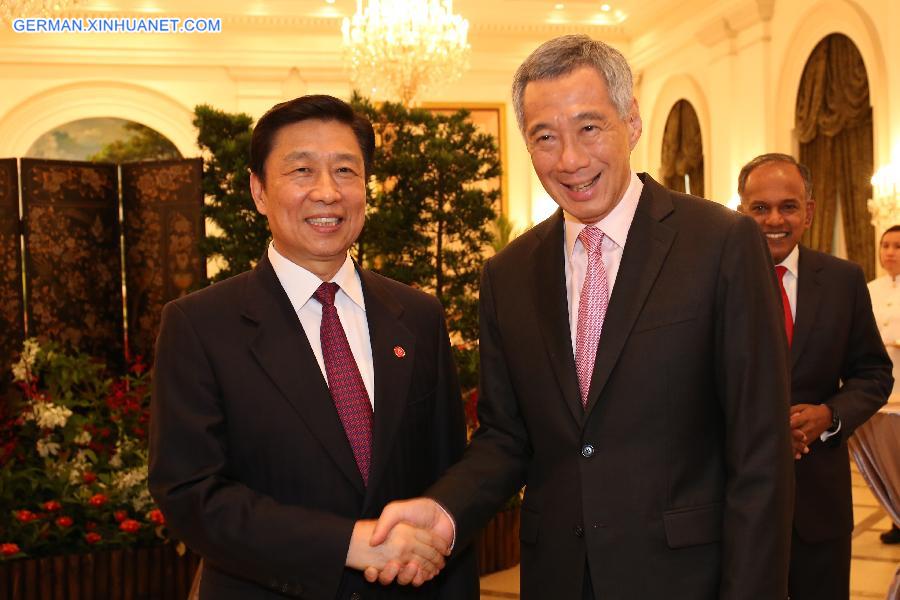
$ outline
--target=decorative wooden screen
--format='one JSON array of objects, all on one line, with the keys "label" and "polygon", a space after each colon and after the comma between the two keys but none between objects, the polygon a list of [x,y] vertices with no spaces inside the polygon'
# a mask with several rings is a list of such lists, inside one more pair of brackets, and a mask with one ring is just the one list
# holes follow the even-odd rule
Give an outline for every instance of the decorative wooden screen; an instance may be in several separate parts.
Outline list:
[{"label": "decorative wooden screen", "polygon": [[151,360],[162,307],[167,302],[205,285],[205,260],[198,250],[198,243],[205,233],[202,213],[203,197],[201,184],[202,159],[131,163],[122,166],[122,190],[124,213],[125,262],[127,297],[128,342],[132,356],[143,356],[145,360]]},{"label": "decorative wooden screen", "polygon": [[16,159],[1,159],[0,164],[0,329],[3,333],[0,337],[0,391],[7,381],[11,363],[20,350],[24,336],[24,313],[21,263],[18,179]]},{"label": "decorative wooden screen", "polygon": [[22,158],[21,171],[26,273],[26,301],[30,335],[46,337],[106,360],[111,367],[121,365],[123,358],[122,276],[118,214],[118,179],[116,165]]}]

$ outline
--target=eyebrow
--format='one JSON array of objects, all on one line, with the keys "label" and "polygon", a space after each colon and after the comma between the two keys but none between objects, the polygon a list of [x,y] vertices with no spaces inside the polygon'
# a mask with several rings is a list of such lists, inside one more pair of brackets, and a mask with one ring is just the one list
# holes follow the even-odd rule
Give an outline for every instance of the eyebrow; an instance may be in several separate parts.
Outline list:
[{"label": "eyebrow", "polygon": [[[594,111],[587,111],[576,114],[572,120],[576,121],[595,120],[604,122],[608,120],[607,116],[601,113]],[[542,129],[549,127],[548,124],[542,122],[536,124],[529,128],[527,134],[529,138]]]},{"label": "eyebrow", "polygon": [[[320,154],[308,151],[301,150],[290,152],[283,157],[283,161],[288,162],[292,161],[317,158]],[[333,153],[329,155],[340,161],[348,161],[358,163],[363,163],[360,157],[352,153]]]}]

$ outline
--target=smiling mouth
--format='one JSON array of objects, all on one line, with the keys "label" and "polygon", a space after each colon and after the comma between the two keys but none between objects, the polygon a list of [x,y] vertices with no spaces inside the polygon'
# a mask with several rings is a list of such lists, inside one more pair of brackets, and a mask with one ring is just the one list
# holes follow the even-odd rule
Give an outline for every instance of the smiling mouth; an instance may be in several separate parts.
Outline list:
[{"label": "smiling mouth", "polygon": [[765,233],[765,238],[773,240],[779,240],[788,237],[788,232],[779,232],[777,233]]},{"label": "smiling mouth", "polygon": [[588,189],[592,186],[598,181],[602,174],[603,173],[598,173],[596,176],[587,182],[582,184],[572,185],[574,184],[562,184],[569,189],[575,192],[582,192]]},{"label": "smiling mouth", "polygon": [[306,222],[311,225],[318,226],[335,226],[340,223],[342,219],[338,217],[317,217],[306,219]]}]

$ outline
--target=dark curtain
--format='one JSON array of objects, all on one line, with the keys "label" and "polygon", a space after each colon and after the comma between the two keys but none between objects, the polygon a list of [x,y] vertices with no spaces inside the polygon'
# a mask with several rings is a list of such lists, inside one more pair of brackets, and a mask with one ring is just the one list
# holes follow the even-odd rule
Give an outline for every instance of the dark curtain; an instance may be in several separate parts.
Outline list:
[{"label": "dark curtain", "polygon": [[866,205],[872,194],[870,179],[874,170],[872,116],[867,75],[862,58],[853,42],[843,34],[832,34],[823,39],[815,48],[807,61],[798,91],[795,125],[800,145],[799,160],[811,169],[816,210],[812,226],[802,240],[810,247],[830,254],[837,211],[837,203],[840,198],[848,257],[862,266],[868,280],[875,277],[875,234]]},{"label": "dark curtain", "polygon": [[685,174],[689,177],[691,194],[700,197],[704,197],[704,171],[702,137],[698,117],[693,107],[687,100],[681,99],[675,103],[668,116],[665,127],[662,145],[661,177],[665,186],[676,191],[685,192]]}]

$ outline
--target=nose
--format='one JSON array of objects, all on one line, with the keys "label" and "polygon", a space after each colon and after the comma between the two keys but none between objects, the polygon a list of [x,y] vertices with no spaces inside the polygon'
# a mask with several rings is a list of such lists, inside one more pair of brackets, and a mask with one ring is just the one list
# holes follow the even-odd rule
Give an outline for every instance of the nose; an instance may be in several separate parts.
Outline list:
[{"label": "nose", "polygon": [[766,215],[765,220],[765,224],[770,226],[774,226],[781,225],[784,221],[781,214],[778,210],[769,210]]},{"label": "nose", "polygon": [[322,171],[318,174],[309,193],[309,198],[314,201],[330,204],[339,200],[341,196],[339,187],[334,180],[330,173]]},{"label": "nose", "polygon": [[582,144],[578,141],[576,137],[570,134],[561,136],[558,164],[561,171],[574,173],[580,169],[587,167],[590,163],[590,158]]}]

